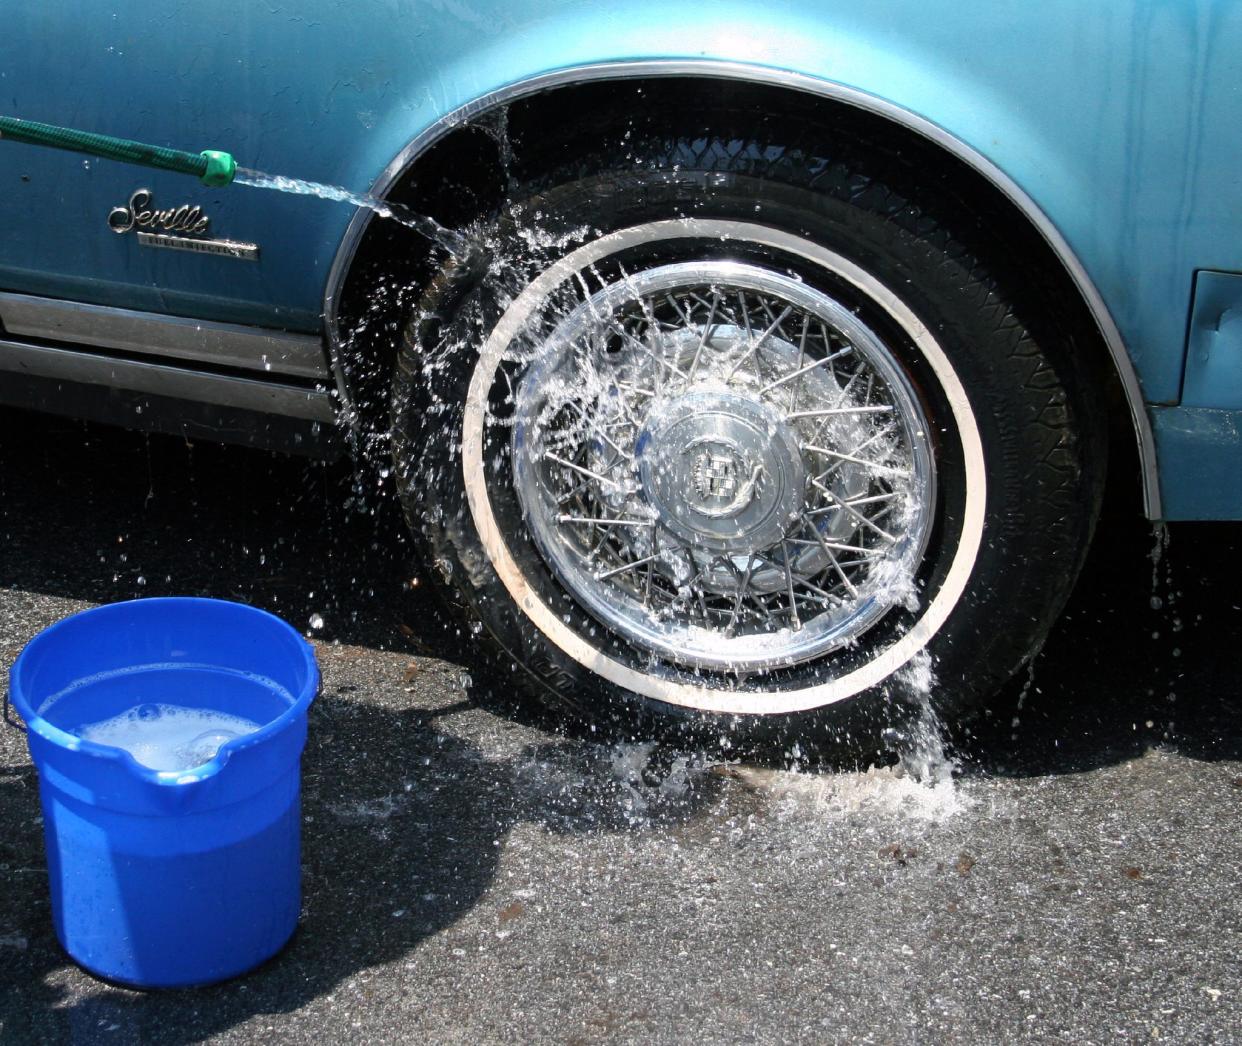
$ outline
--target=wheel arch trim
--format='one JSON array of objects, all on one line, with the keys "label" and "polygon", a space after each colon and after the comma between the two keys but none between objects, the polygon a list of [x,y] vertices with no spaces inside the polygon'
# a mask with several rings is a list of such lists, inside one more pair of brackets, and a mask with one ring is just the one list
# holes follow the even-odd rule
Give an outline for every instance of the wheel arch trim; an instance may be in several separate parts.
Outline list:
[{"label": "wheel arch trim", "polygon": [[[1027,192],[990,159],[940,125],[891,101],[851,86],[786,69],[710,59],[659,59],[605,62],[563,68],[531,76],[482,95],[448,113],[423,129],[395,156],[371,186],[371,194],[382,199],[426,151],[466,121],[486,111],[551,88],[605,80],[689,77],[728,79],[783,88],[843,103],[880,117],[916,133],[961,160],[992,184],[1041,235],[1071,278],[1102,336],[1127,403],[1137,448],[1145,513],[1151,519],[1161,519],[1162,507],[1155,442],[1139,379],[1116,322],[1096,285],[1056,225]],[[323,311],[328,350],[346,418],[352,422],[357,419],[341,359],[338,310],[341,292],[357,249],[372,215],[359,209],[350,222],[336,252],[327,278]]]}]

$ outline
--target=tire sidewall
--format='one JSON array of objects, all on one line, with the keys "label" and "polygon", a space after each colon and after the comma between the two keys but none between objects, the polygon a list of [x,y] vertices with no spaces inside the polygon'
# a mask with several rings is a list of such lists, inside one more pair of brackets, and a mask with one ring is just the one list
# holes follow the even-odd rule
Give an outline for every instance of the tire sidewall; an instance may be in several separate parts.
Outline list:
[{"label": "tire sidewall", "polygon": [[[992,589],[1014,560],[1013,514],[1026,519],[1034,491],[1014,482],[1008,451],[1015,445],[1016,426],[1006,421],[1024,410],[994,364],[1024,333],[1019,324],[997,325],[994,313],[1007,314],[966,258],[958,265],[950,249],[909,226],[919,223],[841,196],[742,175],[716,172],[630,172],[583,178],[534,195],[513,210],[492,233],[514,294],[573,250],[620,229],[679,218],[745,220],[809,241],[838,253],[891,289],[940,345],[965,390],[972,425],[977,425],[986,480],[985,531],[970,578],[947,619],[923,647],[937,677],[936,700],[943,712],[969,702],[1013,670],[1017,663],[979,665],[979,636],[1013,613]],[[763,716],[712,713],[639,695],[600,678],[550,640],[515,603],[483,548],[463,486],[460,435],[475,355],[468,347],[484,340],[510,302],[487,283],[465,290],[443,279],[430,292],[407,337],[394,402],[394,441],[412,524],[421,529],[441,575],[490,633],[516,670],[555,703],[591,719],[644,730],[656,725],[763,740],[825,736],[873,746],[881,728],[901,722],[926,695],[903,667],[843,701],[827,706]],[[947,499],[938,539],[943,545],[961,532],[962,497]],[[937,437],[949,460],[958,434],[940,411]],[[539,569],[540,560],[528,547],[522,569]],[[943,581],[943,569],[928,574],[929,592]]]}]

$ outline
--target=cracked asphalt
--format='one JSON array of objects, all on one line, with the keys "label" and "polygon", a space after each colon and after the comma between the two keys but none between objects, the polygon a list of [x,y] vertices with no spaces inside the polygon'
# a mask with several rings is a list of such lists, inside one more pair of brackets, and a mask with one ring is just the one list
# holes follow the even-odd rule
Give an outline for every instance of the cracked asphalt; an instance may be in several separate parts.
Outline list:
[{"label": "cracked asphalt", "polygon": [[51,929],[35,775],[20,731],[0,724],[0,1041],[5,1043],[376,1042],[774,1042],[1237,1041],[1242,1038],[1242,696],[1242,525],[1175,524],[1155,564],[1152,528],[1125,510],[1106,518],[1070,608],[1027,677],[1014,681],[983,728],[956,742],[957,779],[927,788],[897,768],[814,774],[714,763],[693,753],[675,755],[672,775],[656,788],[642,781],[647,744],[608,745],[558,733],[535,716],[507,707],[468,677],[469,645],[425,594],[386,496],[336,466],[0,411],[0,670],[41,627],[88,605],[143,595],[202,594],[257,603],[312,632],[324,677],[303,762],[304,911],[297,935],[277,958],[241,979],[199,990],[144,993],[106,984],[77,969],[59,949]]}]

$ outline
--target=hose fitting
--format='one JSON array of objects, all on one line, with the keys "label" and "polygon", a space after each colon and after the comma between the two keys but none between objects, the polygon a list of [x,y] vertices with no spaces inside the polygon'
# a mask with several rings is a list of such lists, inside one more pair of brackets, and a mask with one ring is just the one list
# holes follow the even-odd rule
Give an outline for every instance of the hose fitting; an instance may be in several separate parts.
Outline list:
[{"label": "hose fitting", "polygon": [[200,179],[205,186],[216,188],[227,186],[232,183],[236,173],[237,165],[232,155],[226,152],[215,150],[204,150],[199,154],[206,162],[206,168]]}]

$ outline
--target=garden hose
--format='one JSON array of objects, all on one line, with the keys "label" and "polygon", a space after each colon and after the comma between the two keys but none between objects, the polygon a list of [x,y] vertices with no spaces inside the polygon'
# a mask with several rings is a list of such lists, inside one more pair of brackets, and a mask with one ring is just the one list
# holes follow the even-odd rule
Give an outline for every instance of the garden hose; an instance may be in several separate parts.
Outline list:
[{"label": "garden hose", "polygon": [[237,163],[229,153],[213,150],[192,153],[11,117],[0,116],[0,138],[84,153],[103,158],[193,175],[205,185],[213,188],[227,186],[234,180]]}]

